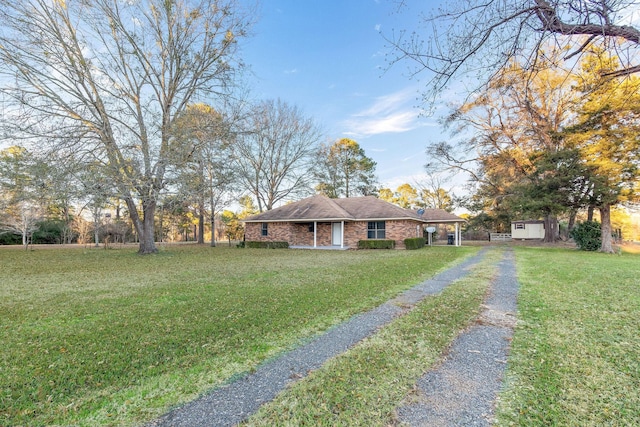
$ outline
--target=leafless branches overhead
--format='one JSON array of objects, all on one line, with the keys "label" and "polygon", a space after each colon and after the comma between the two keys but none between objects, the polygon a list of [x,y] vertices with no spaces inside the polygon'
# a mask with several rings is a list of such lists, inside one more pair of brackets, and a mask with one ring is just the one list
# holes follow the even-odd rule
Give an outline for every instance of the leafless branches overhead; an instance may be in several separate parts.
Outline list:
[{"label": "leafless branches overhead", "polygon": [[430,31],[401,31],[386,37],[393,48],[389,58],[391,64],[409,60],[413,76],[427,74],[429,81],[424,94],[425,103],[430,104],[455,80],[465,80],[477,89],[490,80],[495,73],[515,58],[535,70],[541,47],[550,45],[559,46],[573,45],[573,49],[565,56],[568,60],[586,51],[593,42],[603,43],[620,58],[621,67],[607,75],[621,76],[640,71],[638,52],[640,48],[640,31],[634,24],[633,18],[640,13],[640,2],[633,0],[459,0],[446,4],[438,11],[426,17],[424,21]]}]

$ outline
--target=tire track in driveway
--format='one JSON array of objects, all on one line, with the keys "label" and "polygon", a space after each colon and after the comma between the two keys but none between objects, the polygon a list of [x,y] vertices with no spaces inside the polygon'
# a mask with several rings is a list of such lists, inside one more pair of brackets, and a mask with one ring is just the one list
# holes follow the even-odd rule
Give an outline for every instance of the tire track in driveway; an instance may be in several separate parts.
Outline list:
[{"label": "tire track in driveway", "polygon": [[440,365],[427,373],[417,381],[414,391],[396,411],[396,419],[399,424],[405,426],[491,426],[496,398],[501,388],[511,341],[516,320],[518,284],[516,276],[514,252],[510,249],[504,252],[503,258],[498,264],[498,273],[485,300],[483,310],[476,323],[458,336]]}]

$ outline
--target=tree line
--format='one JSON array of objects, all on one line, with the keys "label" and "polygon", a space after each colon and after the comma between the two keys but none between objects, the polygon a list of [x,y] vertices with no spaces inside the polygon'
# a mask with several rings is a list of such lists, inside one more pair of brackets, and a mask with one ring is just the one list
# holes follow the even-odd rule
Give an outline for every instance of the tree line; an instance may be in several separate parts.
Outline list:
[{"label": "tree line", "polygon": [[[271,209],[283,201],[316,193],[332,197],[359,196],[377,194],[375,165],[356,141],[341,138],[332,144],[320,144],[320,132],[299,111],[280,101],[267,101],[254,105],[246,120],[236,122],[234,131],[220,113],[203,104],[189,106],[184,115],[176,121],[176,144],[188,153],[175,173],[168,174],[166,188],[155,197],[154,242],[181,239],[204,243],[207,234],[213,247],[218,239],[240,240],[244,233],[239,220],[249,215]],[[132,217],[117,186],[98,164],[83,162],[72,156],[65,156],[64,160],[32,152],[21,146],[12,146],[0,152],[0,243],[54,243],[138,241]],[[271,135],[280,131],[287,135]],[[330,173],[331,181],[323,181]]]},{"label": "tree line", "polygon": [[424,22],[433,29],[430,33],[402,31],[386,39],[394,48],[391,62],[407,61],[415,66],[413,75],[428,75],[423,101],[429,107],[458,80],[471,88],[463,102],[453,108],[442,124],[452,132],[452,140],[428,144],[429,166],[467,173],[470,186],[466,207],[481,221],[497,223],[514,217],[545,218],[546,241],[555,241],[558,216],[566,217],[571,231],[578,213],[585,212],[589,221],[598,210],[601,222],[601,252],[613,252],[611,218],[612,208],[619,206],[634,207],[640,200],[640,106],[637,56],[640,45],[640,32],[630,18],[639,5],[633,0],[565,0],[485,1],[453,1],[436,12],[426,15]]},{"label": "tree line", "polygon": [[559,215],[567,218],[569,232],[573,229],[578,213],[587,212],[587,221],[592,221],[594,209],[599,212],[602,229],[602,251],[612,252],[611,208],[639,200],[640,142],[637,135],[640,130],[640,80],[634,77],[601,79],[603,74],[619,67],[616,58],[594,45],[591,51],[570,70],[557,66],[562,52],[550,50],[544,52],[545,61],[539,61],[534,74],[515,61],[502,69],[491,80],[488,86],[475,97],[452,111],[444,123],[458,138],[457,143],[447,142],[432,143],[429,148],[438,165],[464,171],[470,175],[473,188],[467,206],[471,212],[498,217],[543,218],[545,222],[545,241],[552,242],[558,239],[557,222]]},{"label": "tree line", "polygon": [[[245,210],[265,211],[285,201],[315,192],[335,198],[374,194],[397,204],[414,208],[428,204],[450,210],[455,202],[440,187],[379,189],[373,162],[355,140],[341,139],[327,144],[320,129],[296,107],[281,100],[252,100],[241,90],[245,67],[239,46],[254,24],[255,11],[239,0],[164,1],[0,0],[0,17],[5,25],[0,35],[0,81],[3,116],[0,133],[7,148],[1,153],[0,198],[4,228],[27,238],[47,219],[56,218],[68,225],[80,212],[90,212],[96,230],[107,209],[115,211],[113,225],[126,216],[141,253],[153,253],[169,217],[189,216],[199,240],[204,236],[205,221],[215,236],[216,219],[232,203],[244,196]],[[566,216],[571,227],[579,212],[599,211],[602,224],[602,251],[611,252],[611,207],[638,202],[639,190],[638,104],[637,53],[640,31],[620,21],[634,1],[600,0],[574,2],[543,0],[512,2],[471,0],[448,3],[444,9],[426,18],[434,29],[424,41],[421,32],[399,34],[387,39],[396,54],[391,63],[408,60],[416,64],[416,73],[432,73],[423,101],[431,105],[456,77],[478,85],[442,122],[454,135],[453,141],[429,143],[427,150],[429,170],[436,164],[471,176],[466,206],[476,218],[542,217],[551,231],[558,216]]]},{"label": "tree line", "polygon": [[[354,140],[342,140],[335,149],[320,148],[321,133],[315,124],[297,108],[279,100],[251,101],[241,94],[243,64],[239,44],[254,23],[255,10],[236,0],[168,1],[160,0],[123,1],[29,0],[18,2],[1,0],[0,15],[5,27],[0,35],[0,77],[3,107],[2,136],[10,147],[2,152],[2,208],[4,227],[22,234],[26,238],[50,209],[50,199],[55,199],[65,223],[71,218],[73,199],[98,218],[105,206],[117,199],[116,209],[127,214],[143,254],[156,252],[157,217],[180,209],[185,203],[194,206],[201,238],[206,216],[213,228],[216,213],[243,194],[252,195],[260,211],[273,208],[277,202],[309,192],[318,176],[326,177],[324,191],[331,195],[369,194],[375,186],[374,164]],[[326,170],[317,167],[320,158]]]}]

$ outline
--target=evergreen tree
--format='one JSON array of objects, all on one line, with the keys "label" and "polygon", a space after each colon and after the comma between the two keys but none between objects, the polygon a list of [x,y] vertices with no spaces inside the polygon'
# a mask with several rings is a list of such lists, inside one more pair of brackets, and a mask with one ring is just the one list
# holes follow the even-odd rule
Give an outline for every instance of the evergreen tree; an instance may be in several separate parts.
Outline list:
[{"label": "evergreen tree", "polygon": [[365,152],[356,141],[346,138],[336,141],[332,146],[322,146],[318,153],[320,161],[316,176],[319,183],[316,187],[317,192],[331,198],[346,197],[357,195],[364,196],[376,194],[376,177],[375,172],[376,162],[366,156]]}]

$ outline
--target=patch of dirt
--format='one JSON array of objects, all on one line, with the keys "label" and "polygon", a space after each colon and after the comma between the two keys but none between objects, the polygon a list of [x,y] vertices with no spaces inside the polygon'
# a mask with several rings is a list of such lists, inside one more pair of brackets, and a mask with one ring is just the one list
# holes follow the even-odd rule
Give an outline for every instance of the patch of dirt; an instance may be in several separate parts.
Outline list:
[{"label": "patch of dirt", "polygon": [[515,328],[517,321],[516,316],[514,313],[489,309],[485,307],[484,311],[481,313],[476,322],[477,324],[510,328],[512,329]]}]

